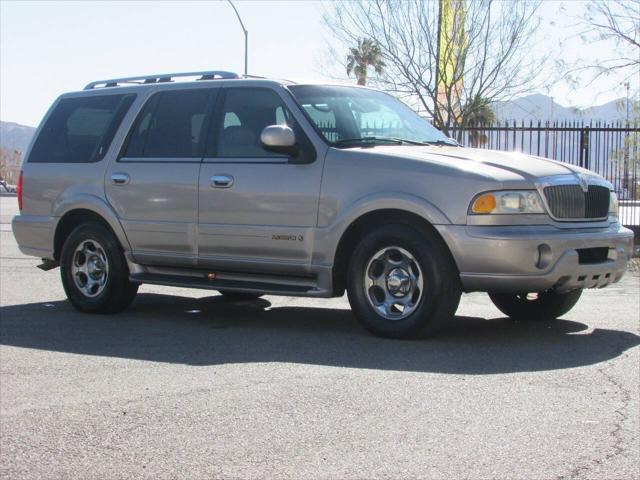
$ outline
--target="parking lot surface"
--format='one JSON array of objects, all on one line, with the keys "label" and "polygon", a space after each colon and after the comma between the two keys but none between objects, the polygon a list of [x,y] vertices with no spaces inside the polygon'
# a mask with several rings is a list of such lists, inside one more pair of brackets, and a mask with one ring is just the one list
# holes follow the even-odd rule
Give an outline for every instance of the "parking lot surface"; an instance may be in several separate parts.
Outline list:
[{"label": "parking lot surface", "polygon": [[93,316],[77,313],[65,300],[57,269],[46,273],[35,268],[38,260],[19,254],[9,222],[17,210],[15,197],[0,197],[0,477],[9,479],[32,478],[324,478],[615,479],[640,479],[640,277],[630,271],[622,282],[605,289],[586,291],[577,306],[561,320],[547,323],[522,323],[503,318],[484,294],[464,295],[456,317],[438,338],[421,341],[384,340],[371,336],[355,322],[345,298],[326,300],[272,297],[246,302],[224,302],[217,292],[144,286],[130,310],[115,316]]}]

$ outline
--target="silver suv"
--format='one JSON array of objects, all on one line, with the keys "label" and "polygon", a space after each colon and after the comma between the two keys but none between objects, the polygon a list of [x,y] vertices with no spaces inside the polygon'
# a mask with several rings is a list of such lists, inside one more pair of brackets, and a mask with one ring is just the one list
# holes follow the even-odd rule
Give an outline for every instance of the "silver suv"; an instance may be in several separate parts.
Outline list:
[{"label": "silver suv", "polygon": [[621,279],[632,250],[633,234],[617,221],[617,202],[609,183],[598,175],[575,166],[522,154],[462,148],[393,96],[363,87],[316,85],[240,77],[233,73],[214,71],[94,81],[82,91],[61,95],[45,116],[26,155],[19,184],[20,214],[13,219],[13,230],[22,253],[43,258],[42,269],[61,267],[62,282],[71,304],[85,313],[117,312],[130,305],[141,283],[217,290],[230,299],[251,299],[264,294],[319,297],[347,296],[358,319],[374,334],[390,337],[428,336],[455,314],[462,292],[485,291],[507,317],[537,320],[552,319],[569,312],[585,288],[604,287]]}]

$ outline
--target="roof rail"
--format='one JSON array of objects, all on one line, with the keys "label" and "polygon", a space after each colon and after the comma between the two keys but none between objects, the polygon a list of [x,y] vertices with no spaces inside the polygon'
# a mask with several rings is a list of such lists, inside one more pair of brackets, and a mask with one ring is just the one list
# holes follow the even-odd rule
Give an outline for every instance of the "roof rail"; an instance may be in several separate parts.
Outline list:
[{"label": "roof rail", "polygon": [[185,77],[201,77],[196,80],[212,80],[217,78],[222,79],[237,79],[241,78],[237,73],[226,71],[203,71],[199,72],[173,73],[168,74],[150,75],[134,77],[118,78],[114,79],[94,81],[86,85],[84,90],[90,90],[101,86],[102,88],[109,87],[115,87],[122,83],[137,84],[146,84],[172,82],[172,78]]}]

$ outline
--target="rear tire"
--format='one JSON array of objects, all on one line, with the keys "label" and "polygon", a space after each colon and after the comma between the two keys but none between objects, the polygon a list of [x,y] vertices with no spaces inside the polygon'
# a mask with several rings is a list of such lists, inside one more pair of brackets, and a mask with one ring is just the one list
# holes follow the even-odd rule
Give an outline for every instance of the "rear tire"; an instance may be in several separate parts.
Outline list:
[{"label": "rear tire", "polygon": [[223,290],[219,290],[219,293],[224,296],[225,299],[231,301],[246,301],[255,300],[263,296],[263,293],[242,292]]},{"label": "rear tire", "polygon": [[513,294],[491,293],[488,295],[496,307],[503,313],[512,319],[532,321],[544,321],[553,320],[569,312],[575,305],[579,299],[582,293],[582,289],[577,289],[569,292],[560,294],[552,291],[538,293],[535,298],[529,298],[529,294]]},{"label": "rear tire", "polygon": [[139,284],[129,281],[129,271],[121,246],[113,233],[101,223],[90,222],[77,226],[64,242],[60,259],[62,283],[67,297],[72,305],[80,311],[88,313],[115,313],[123,310],[129,306],[135,297]]},{"label": "rear tire", "polygon": [[419,338],[433,335],[441,325],[452,318],[458,307],[461,291],[458,273],[448,250],[436,233],[426,229],[422,230],[403,224],[390,224],[376,229],[367,234],[356,247],[351,257],[347,274],[347,289],[349,301],[356,316],[363,326],[376,335],[389,338]]}]

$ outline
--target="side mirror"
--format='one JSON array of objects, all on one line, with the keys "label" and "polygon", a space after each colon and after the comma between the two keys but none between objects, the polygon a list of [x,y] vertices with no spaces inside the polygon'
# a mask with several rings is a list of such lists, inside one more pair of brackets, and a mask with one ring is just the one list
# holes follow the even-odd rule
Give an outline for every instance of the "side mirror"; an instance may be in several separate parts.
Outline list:
[{"label": "side mirror", "polygon": [[285,125],[271,125],[264,128],[261,133],[260,139],[263,147],[271,151],[282,153],[293,156],[298,152],[296,141],[295,134],[291,128]]}]

